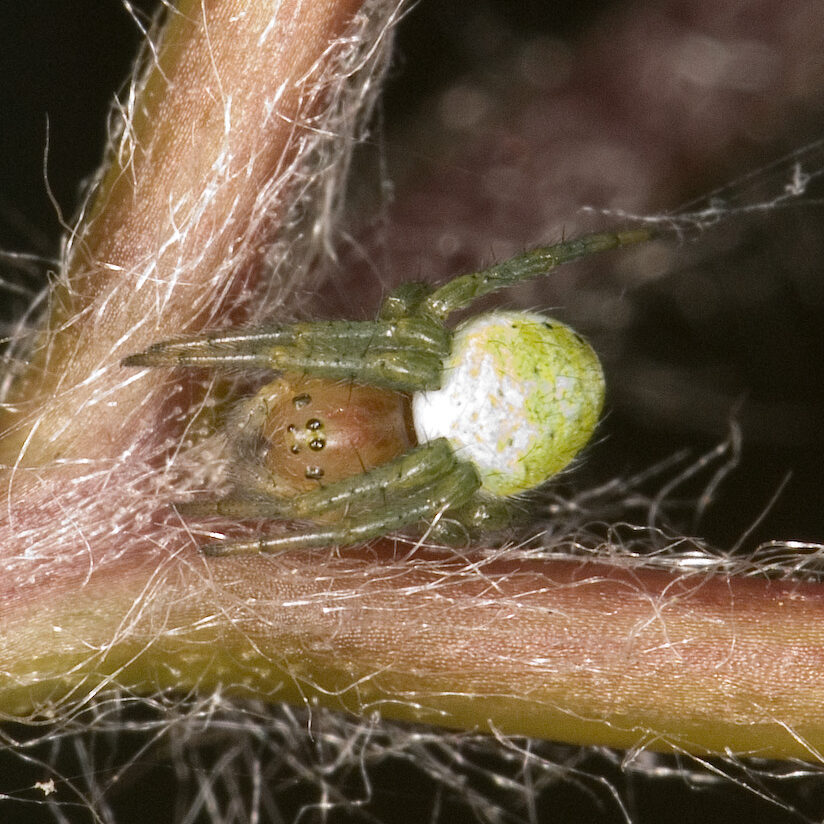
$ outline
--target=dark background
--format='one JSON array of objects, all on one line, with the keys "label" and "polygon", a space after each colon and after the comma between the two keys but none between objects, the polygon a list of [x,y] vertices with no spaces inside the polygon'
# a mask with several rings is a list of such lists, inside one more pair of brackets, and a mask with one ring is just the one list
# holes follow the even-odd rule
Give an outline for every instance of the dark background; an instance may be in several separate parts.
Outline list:
[{"label": "dark background", "polygon": [[[630,296],[635,319],[627,334],[633,351],[662,368],[703,367],[714,376],[707,387],[745,398],[756,411],[745,438],[741,464],[725,485],[701,526],[703,535],[718,547],[729,547],[751,526],[788,472],[791,478],[775,505],[740,548],[751,552],[762,540],[779,539],[824,540],[823,472],[824,344],[822,309],[800,285],[821,281],[821,211],[810,204],[792,212],[768,216],[732,248],[699,262],[703,274],[741,285],[726,291],[729,300],[699,322],[679,302],[680,286],[689,273],[682,270]],[[49,193],[68,220],[73,215],[84,178],[94,171],[103,151],[106,117],[112,97],[126,77],[141,36],[117,0],[7,4],[0,29],[0,250],[50,258],[57,256],[61,227]],[[424,0],[401,25],[398,56],[382,109],[385,134],[397,140],[426,99],[488,58],[470,36],[480,18],[493,22],[514,39],[541,34],[572,39],[618,2],[434,2]],[[707,822],[733,819],[778,822],[802,820],[727,780],[699,782],[653,774],[655,769],[677,767],[676,761],[652,759],[649,771],[627,774],[613,757],[574,754],[574,749],[546,747],[552,759],[576,759],[576,767],[594,778],[589,782],[560,781],[537,798],[538,821],[611,822],[623,819],[596,777],[602,776],[617,788],[636,822]],[[605,447],[592,457],[586,470],[593,479],[640,469],[686,446],[697,455],[725,437],[724,427],[645,420],[631,401],[616,397],[606,424]],[[147,751],[106,794],[117,823],[172,820],[176,797],[189,798],[193,791],[162,746]],[[390,758],[372,771],[374,802],[361,811],[385,822],[427,821],[440,802],[444,821],[475,821],[479,816],[440,792],[434,783],[403,762]],[[0,801],[0,821],[35,822],[56,820],[26,787],[50,774],[44,767],[27,764],[29,754],[84,786],[84,766],[69,738],[54,753],[46,746],[0,755],[0,789],[20,801]],[[0,259],[2,323],[13,322],[45,281],[48,265]],[[821,134],[821,112],[806,112],[801,125],[788,121],[786,134],[773,146],[751,146],[729,166],[729,177]],[[788,783],[765,781],[765,786],[816,819],[824,813],[824,795],[812,782],[800,780]],[[765,266],[784,288],[741,310],[750,272]],[[279,796],[284,821],[290,821],[314,790],[299,782]],[[112,737],[95,765],[131,759],[138,745]],[[56,796],[67,805],[60,808],[70,823],[93,820],[81,802],[64,786]],[[492,752],[471,757],[504,775],[508,770]],[[726,165],[722,161],[706,175],[706,188],[724,183]],[[204,769],[221,754],[221,741],[201,748]],[[481,790],[505,806],[506,792],[489,784]],[[9,733],[20,741],[43,732],[13,727]],[[790,247],[806,249],[802,263],[787,252]],[[513,807],[514,821],[527,812]],[[753,784],[752,771],[738,775]],[[97,785],[108,786],[103,774]]]}]

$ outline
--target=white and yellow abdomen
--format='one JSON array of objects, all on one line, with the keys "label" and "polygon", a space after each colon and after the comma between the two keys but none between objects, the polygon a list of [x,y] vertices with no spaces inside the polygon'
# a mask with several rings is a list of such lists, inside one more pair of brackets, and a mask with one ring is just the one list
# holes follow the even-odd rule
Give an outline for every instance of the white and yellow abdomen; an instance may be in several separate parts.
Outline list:
[{"label": "white and yellow abdomen", "polygon": [[415,431],[421,443],[445,436],[460,458],[474,462],[486,490],[503,497],[533,489],[566,466],[590,439],[603,405],[604,379],[599,360],[590,346],[569,327],[537,313],[501,311],[472,318],[456,328],[451,355],[445,364],[442,388],[416,394],[412,400]]}]

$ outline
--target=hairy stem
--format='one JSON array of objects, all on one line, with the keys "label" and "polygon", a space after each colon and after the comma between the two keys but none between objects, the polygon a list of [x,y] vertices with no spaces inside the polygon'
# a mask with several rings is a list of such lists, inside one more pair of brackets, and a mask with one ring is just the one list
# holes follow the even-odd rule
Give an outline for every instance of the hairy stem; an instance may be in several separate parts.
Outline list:
[{"label": "hairy stem", "polygon": [[[281,3],[274,15],[266,2],[182,0],[169,15],[109,164],[68,247],[64,269],[54,288],[49,313],[26,366],[6,399],[0,454],[6,504],[0,526],[4,578],[0,584],[0,713],[17,718],[57,713],[112,686],[147,693],[160,689],[215,690],[271,700],[311,701],[391,718],[588,743],[819,759],[824,733],[820,672],[824,647],[824,592],[816,585],[666,573],[576,562],[537,562],[512,556],[424,554],[398,561],[389,542],[362,551],[286,553],[275,557],[204,558],[188,530],[167,508],[182,484],[174,458],[204,388],[161,373],[134,373],[118,365],[122,357],[162,338],[253,315],[265,245],[274,237],[316,156],[310,141],[319,131],[313,119],[337,91],[323,63],[333,41],[346,35],[361,4],[352,0]],[[381,7],[387,25],[393,9]]]}]

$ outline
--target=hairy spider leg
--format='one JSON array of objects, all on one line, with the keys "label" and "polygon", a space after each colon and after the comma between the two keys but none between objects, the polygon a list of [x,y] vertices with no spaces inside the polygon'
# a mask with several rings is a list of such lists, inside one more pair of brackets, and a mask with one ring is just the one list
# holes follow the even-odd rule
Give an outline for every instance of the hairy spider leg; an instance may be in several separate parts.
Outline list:
[{"label": "hairy spider leg", "polygon": [[272,518],[313,519],[345,506],[366,507],[377,503],[384,505],[389,501],[412,494],[430,485],[439,477],[453,471],[459,461],[445,438],[439,438],[409,451],[364,473],[340,480],[290,498],[274,495],[263,486],[250,488],[239,487],[230,495],[221,499],[181,502],[174,505],[183,516],[199,517],[218,515],[239,519]]},{"label": "hairy spider leg", "polygon": [[451,333],[430,317],[418,316],[390,321],[327,321],[275,325],[240,333],[236,330],[199,336],[178,338],[152,345],[143,352],[124,358],[122,366],[141,366],[256,367],[314,375],[323,378],[349,380],[403,392],[412,392],[440,386],[443,359],[450,351]]},{"label": "hairy spider leg", "polygon": [[476,298],[522,281],[541,276],[557,266],[599,252],[645,241],[654,236],[651,230],[637,229],[618,232],[595,233],[549,246],[536,248],[484,270],[455,278],[433,291],[426,284],[403,284],[385,299],[378,321],[328,321],[273,325],[243,332],[232,331],[172,339],[151,345],[144,352],[129,356],[120,363],[125,366],[258,367],[309,374],[324,378],[348,380],[408,393],[440,387],[443,359],[450,353],[451,333],[442,325],[448,315],[471,304]]},{"label": "hairy spider leg", "polygon": [[442,518],[432,525],[428,534],[433,541],[450,546],[465,544],[474,536],[498,531],[511,526],[526,515],[526,511],[513,497],[505,498],[479,491],[467,503],[459,507],[451,506]]},{"label": "hairy spider leg", "polygon": [[439,476],[431,483],[408,493],[398,500],[388,501],[386,506],[374,508],[328,525],[314,525],[302,531],[274,536],[266,536],[252,541],[226,542],[207,544],[200,549],[203,553],[214,556],[246,554],[271,553],[316,547],[353,545],[379,537],[417,522],[430,520],[450,506],[461,506],[468,502],[481,486],[477,473],[471,464],[457,460],[451,470]]},{"label": "hairy spider leg", "polygon": [[653,232],[647,229],[636,229],[617,232],[593,233],[545,247],[539,247],[483,270],[457,277],[440,287],[417,303],[417,312],[443,321],[454,311],[465,308],[478,298],[511,285],[546,274],[557,266],[597,253],[620,247],[644,242],[652,238]]}]

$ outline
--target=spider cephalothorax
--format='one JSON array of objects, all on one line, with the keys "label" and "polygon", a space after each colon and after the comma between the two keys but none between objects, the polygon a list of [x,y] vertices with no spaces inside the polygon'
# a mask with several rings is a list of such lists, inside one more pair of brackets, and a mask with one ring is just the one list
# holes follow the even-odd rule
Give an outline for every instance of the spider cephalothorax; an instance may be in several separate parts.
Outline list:
[{"label": "spider cephalothorax", "polygon": [[513,496],[537,487],[569,463],[591,437],[603,403],[603,375],[596,355],[585,341],[565,325],[533,312],[500,311],[471,317],[453,330],[445,325],[449,315],[484,294],[549,271],[556,265],[607,249],[647,240],[647,231],[595,234],[530,251],[483,271],[461,276],[436,289],[417,283],[404,284],[386,298],[376,322],[332,321],[272,325],[251,330],[222,332],[158,343],[124,361],[129,366],[265,367],[279,375],[236,408],[229,427],[239,461],[246,464],[235,489],[226,497],[182,506],[189,515],[218,514],[239,519],[271,518],[311,522],[305,528],[252,541],[209,544],[203,549],[212,554],[277,551],[304,547],[353,544],[418,524],[434,540],[453,543],[509,523]]}]

